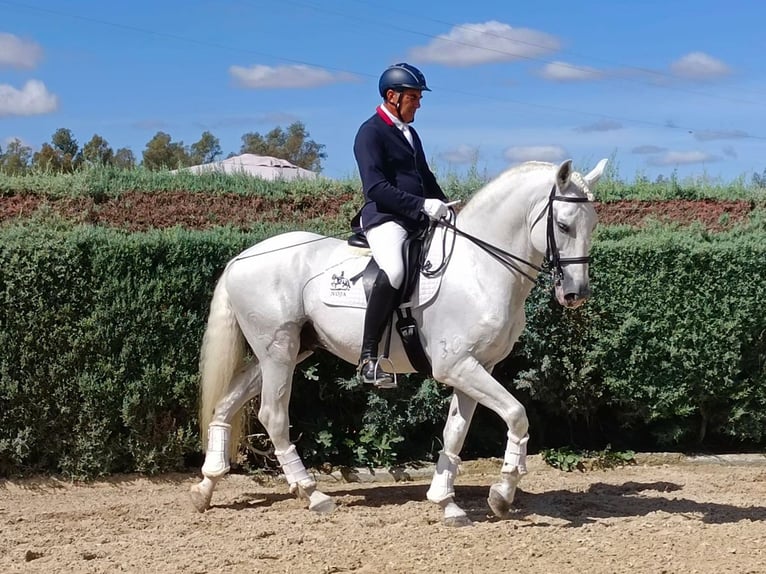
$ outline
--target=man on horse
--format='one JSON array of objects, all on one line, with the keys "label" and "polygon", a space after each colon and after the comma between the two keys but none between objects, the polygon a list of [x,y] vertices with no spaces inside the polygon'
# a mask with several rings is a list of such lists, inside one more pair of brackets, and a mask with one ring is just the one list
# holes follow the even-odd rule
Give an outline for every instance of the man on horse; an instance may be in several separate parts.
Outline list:
[{"label": "man on horse", "polygon": [[351,225],[364,232],[379,270],[367,302],[359,367],[360,376],[363,382],[385,387],[392,382],[393,376],[378,365],[378,347],[397,300],[398,291],[404,280],[405,272],[402,248],[408,235],[421,231],[428,223],[428,218],[439,219],[447,214],[446,198],[428,165],[420,138],[410,125],[413,121],[424,91],[430,91],[421,71],[405,62],[388,67],[379,78],[379,92],[383,100],[373,115],[360,126],[354,142],[354,153],[362,181],[365,203]]}]

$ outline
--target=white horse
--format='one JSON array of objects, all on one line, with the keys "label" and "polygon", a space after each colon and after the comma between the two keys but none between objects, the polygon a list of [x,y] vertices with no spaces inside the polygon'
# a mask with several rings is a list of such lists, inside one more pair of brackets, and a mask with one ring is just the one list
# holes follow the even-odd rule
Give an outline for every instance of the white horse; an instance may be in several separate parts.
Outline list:
[{"label": "white horse", "polygon": [[[477,404],[485,405],[503,419],[508,429],[500,482],[491,485],[487,502],[496,516],[508,516],[518,482],[525,473],[528,420],[523,405],[491,375],[494,366],[509,354],[525,326],[524,304],[544,260],[548,259],[555,277],[555,297],[563,307],[577,307],[590,295],[588,272],[590,241],[597,219],[590,188],[599,180],[606,164],[605,158],[585,177],[573,171],[571,159],[557,165],[534,161],[513,167],[477,191],[456,218],[454,227],[442,220],[433,243],[445,238],[451,252],[434,299],[414,311],[423,347],[431,362],[434,379],[454,389],[443,434],[443,443],[427,498],[442,507],[447,525],[471,524],[466,514],[454,501],[454,483],[460,461],[459,455]],[[326,513],[336,508],[332,498],[319,491],[289,438],[288,408],[295,366],[319,347],[355,365],[360,353],[364,312],[361,308],[329,306],[321,300],[317,278],[328,268],[328,261],[345,247],[343,241],[305,232],[291,232],[272,237],[250,248],[229,262],[215,289],[201,352],[201,400],[200,423],[207,454],[202,468],[203,480],[190,488],[193,505],[201,512],[209,508],[215,485],[229,469],[229,459],[236,449],[241,430],[239,411],[260,392],[259,418],[273,443],[277,457],[292,492],[308,500],[308,509]],[[393,337],[389,355],[394,369],[398,373],[414,372],[398,336]],[[245,363],[245,344],[249,345],[255,358]]]}]

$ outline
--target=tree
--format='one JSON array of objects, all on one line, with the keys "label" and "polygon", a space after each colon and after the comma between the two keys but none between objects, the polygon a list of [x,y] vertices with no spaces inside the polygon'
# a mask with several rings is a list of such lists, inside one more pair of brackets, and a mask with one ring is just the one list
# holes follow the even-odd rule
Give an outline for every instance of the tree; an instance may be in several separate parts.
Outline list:
[{"label": "tree", "polygon": [[97,134],[94,134],[90,141],[83,146],[82,153],[82,157],[85,162],[91,165],[108,165],[113,163],[114,153],[106,140]]},{"label": "tree", "polygon": [[242,137],[243,144],[239,153],[250,153],[271,156],[287,160],[300,167],[317,172],[321,171],[321,160],[326,159],[326,154],[323,150],[326,146],[309,139],[310,135],[302,122],[296,121],[289,126],[285,132],[280,126],[273,129],[264,136],[257,132],[246,133]]},{"label": "tree", "polygon": [[32,151],[30,147],[23,144],[20,139],[16,138],[8,143],[5,152],[0,155],[0,172],[9,175],[19,175],[25,173],[28,168],[30,160],[32,156]]},{"label": "tree", "polygon": [[199,141],[190,145],[190,159],[191,165],[197,165],[214,162],[216,158],[222,154],[219,140],[210,131],[203,132]]},{"label": "tree", "polygon": [[172,169],[191,165],[188,153],[182,142],[172,142],[169,134],[160,131],[147,143],[146,148],[143,152],[143,165],[150,170],[156,170],[165,168]]},{"label": "tree", "polygon": [[32,166],[43,171],[57,172],[61,172],[63,168],[62,163],[62,155],[60,150],[54,148],[51,144],[43,143],[40,150],[32,155]]},{"label": "tree", "polygon": [[760,175],[757,171],[752,174],[752,182],[753,186],[757,187],[762,188],[766,187],[766,167]]},{"label": "tree", "polygon": [[82,157],[79,152],[79,146],[71,131],[67,128],[58,128],[52,137],[51,141],[53,148],[59,152],[60,170],[69,173],[73,172],[82,162]]},{"label": "tree", "polygon": [[115,153],[112,162],[114,166],[124,169],[133,169],[136,165],[136,160],[134,155],[132,151],[128,148],[119,148]]}]

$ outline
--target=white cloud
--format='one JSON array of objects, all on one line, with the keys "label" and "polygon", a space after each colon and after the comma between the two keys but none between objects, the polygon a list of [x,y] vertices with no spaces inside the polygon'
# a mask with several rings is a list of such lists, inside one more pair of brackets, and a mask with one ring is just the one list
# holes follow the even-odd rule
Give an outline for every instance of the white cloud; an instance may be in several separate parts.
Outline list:
[{"label": "white cloud", "polygon": [[613,131],[623,129],[623,124],[615,120],[603,119],[592,123],[574,128],[573,130],[581,133]]},{"label": "white cloud", "polygon": [[653,145],[641,145],[633,148],[631,151],[634,154],[652,154],[664,152],[668,149],[666,148]]},{"label": "white cloud", "polygon": [[478,148],[476,147],[463,144],[439,154],[439,157],[449,162],[459,164],[470,164],[476,162],[478,158]]},{"label": "white cloud", "polygon": [[272,112],[250,116],[230,116],[211,119],[207,121],[201,122],[198,125],[204,129],[210,129],[249,126],[254,124],[275,126],[278,125],[288,125],[300,120],[300,118],[294,114],[283,112]]},{"label": "white cloud", "polygon": [[37,80],[28,80],[20,90],[8,84],[0,84],[0,116],[24,116],[45,114],[55,111],[58,107],[58,97],[50,93],[42,82]]},{"label": "white cloud", "polygon": [[30,69],[35,67],[42,57],[43,51],[41,47],[36,43],[32,41],[22,39],[12,34],[6,33],[0,33],[0,68],[6,67]]},{"label": "white cloud", "polygon": [[347,73],[334,74],[324,69],[302,65],[294,65],[273,67],[262,65],[255,65],[248,68],[240,66],[230,66],[229,72],[241,87],[257,89],[290,88],[308,88],[322,86],[336,83],[353,81],[356,77]]},{"label": "white cloud", "polygon": [[679,77],[686,79],[699,80],[711,79],[725,76],[731,74],[731,69],[722,61],[712,57],[702,52],[693,52],[682,57],[672,63],[670,67],[672,72]]},{"label": "white cloud", "polygon": [[693,164],[708,163],[718,161],[719,158],[711,154],[700,151],[669,151],[661,155],[655,157],[649,158],[648,163],[654,166],[689,165]]},{"label": "white cloud", "polygon": [[504,151],[504,155],[505,159],[512,163],[517,163],[527,161],[542,161],[555,162],[563,160],[567,157],[567,153],[565,149],[559,146],[552,145],[550,146],[515,146],[508,148]]},{"label": "white cloud", "polygon": [[489,21],[484,23],[468,24],[455,26],[446,34],[441,35],[425,46],[412,48],[409,53],[409,58],[418,62],[439,63],[448,66],[468,66],[493,62],[504,62],[532,58],[558,50],[560,46],[558,39],[546,33],[526,28],[515,28],[497,21]]},{"label": "white cloud", "polygon": [[740,139],[749,137],[747,132],[740,130],[703,130],[694,132],[694,138],[700,141],[708,141],[726,139]]},{"label": "white cloud", "polygon": [[723,153],[728,157],[733,158],[737,158],[738,154],[736,150],[733,146],[725,146],[722,150]]},{"label": "white cloud", "polygon": [[559,82],[566,82],[596,80],[602,78],[604,74],[600,71],[590,67],[578,66],[559,61],[555,61],[547,64],[540,72],[539,75],[546,79]]}]

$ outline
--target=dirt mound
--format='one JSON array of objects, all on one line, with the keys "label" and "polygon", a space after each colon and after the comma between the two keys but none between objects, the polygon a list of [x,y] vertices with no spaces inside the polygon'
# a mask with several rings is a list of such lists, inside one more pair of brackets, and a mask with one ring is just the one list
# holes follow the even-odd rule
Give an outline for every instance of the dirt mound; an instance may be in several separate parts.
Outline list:
[{"label": "dirt mound", "polygon": [[[245,229],[257,221],[274,222],[285,218],[286,213],[292,221],[300,222],[320,217],[340,216],[344,208],[359,202],[359,197],[353,194],[291,199],[273,199],[261,197],[245,197],[234,194],[212,195],[197,193],[171,192],[151,193],[130,192],[99,202],[86,197],[54,199],[32,195],[0,196],[0,223],[46,213],[55,214],[67,220],[134,231],[165,228],[178,225],[190,229],[204,229],[224,224]],[[708,200],[638,201],[631,200],[596,204],[601,224],[622,224],[641,226],[651,219],[685,225],[698,222],[712,231],[722,230],[747,219],[754,207],[750,201],[739,200],[719,201]]]}]

